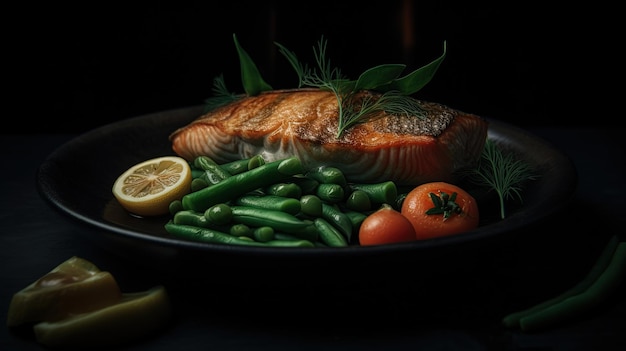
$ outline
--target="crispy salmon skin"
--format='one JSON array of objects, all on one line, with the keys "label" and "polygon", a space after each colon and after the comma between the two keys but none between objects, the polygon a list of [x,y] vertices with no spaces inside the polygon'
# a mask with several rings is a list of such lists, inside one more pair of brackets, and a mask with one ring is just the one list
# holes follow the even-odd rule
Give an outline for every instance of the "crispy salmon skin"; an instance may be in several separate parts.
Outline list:
[{"label": "crispy salmon skin", "polygon": [[172,132],[170,136],[173,152],[190,161],[201,155],[212,157],[218,164],[261,154],[267,162],[294,155],[299,157],[306,169],[326,165],[340,168],[350,182],[373,183],[390,180],[400,185],[416,185],[431,181],[453,181],[456,171],[474,165],[478,162],[487,137],[488,122],[480,116],[464,113],[437,103],[417,101],[425,112],[425,119],[414,116],[388,114],[382,111],[348,129],[338,137],[338,102],[333,92],[317,89],[268,90],[255,96],[248,96],[200,116],[190,123]]}]

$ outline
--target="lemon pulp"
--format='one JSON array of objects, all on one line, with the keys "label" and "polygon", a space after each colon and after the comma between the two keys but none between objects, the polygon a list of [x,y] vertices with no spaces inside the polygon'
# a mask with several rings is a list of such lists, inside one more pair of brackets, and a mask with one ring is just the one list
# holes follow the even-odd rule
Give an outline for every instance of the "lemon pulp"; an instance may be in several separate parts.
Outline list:
[{"label": "lemon pulp", "polygon": [[169,206],[172,201],[178,200],[191,191],[192,174],[190,164],[184,159],[177,156],[163,156],[144,161],[129,168],[116,179],[112,189],[113,194],[122,207],[134,214],[142,216],[154,216],[168,214]]}]

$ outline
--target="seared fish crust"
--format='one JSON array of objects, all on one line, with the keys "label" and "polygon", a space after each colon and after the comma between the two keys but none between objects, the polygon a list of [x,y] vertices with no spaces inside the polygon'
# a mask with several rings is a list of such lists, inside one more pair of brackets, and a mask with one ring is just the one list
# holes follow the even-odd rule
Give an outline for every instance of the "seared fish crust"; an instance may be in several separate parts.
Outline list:
[{"label": "seared fish crust", "polygon": [[371,183],[391,180],[400,185],[416,185],[431,181],[454,181],[455,171],[475,165],[479,159],[487,137],[488,122],[480,116],[464,113],[437,103],[417,101],[426,112],[426,118],[421,119],[415,116],[392,115],[381,112],[366,121],[348,129],[338,139],[338,105],[334,93],[317,89],[270,90],[253,97],[246,97],[202,115],[187,125],[175,130],[170,136],[173,152],[190,161],[201,155],[209,156],[219,164],[260,154],[267,162],[291,156],[298,156],[306,169],[326,164],[341,169],[350,182]]}]

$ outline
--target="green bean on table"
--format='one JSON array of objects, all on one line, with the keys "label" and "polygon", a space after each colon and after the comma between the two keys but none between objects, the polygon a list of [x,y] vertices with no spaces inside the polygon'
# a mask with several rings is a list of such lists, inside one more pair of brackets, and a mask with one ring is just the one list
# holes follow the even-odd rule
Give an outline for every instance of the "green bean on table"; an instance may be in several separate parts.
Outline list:
[{"label": "green bean on table", "polygon": [[600,255],[585,277],[576,285],[555,297],[521,311],[510,313],[503,318],[502,322],[505,327],[514,328],[519,328],[523,331],[532,331],[551,327],[562,321],[581,315],[602,303],[611,293],[615,291],[626,275],[626,242],[619,240],[618,236],[614,235],[609,239]]}]

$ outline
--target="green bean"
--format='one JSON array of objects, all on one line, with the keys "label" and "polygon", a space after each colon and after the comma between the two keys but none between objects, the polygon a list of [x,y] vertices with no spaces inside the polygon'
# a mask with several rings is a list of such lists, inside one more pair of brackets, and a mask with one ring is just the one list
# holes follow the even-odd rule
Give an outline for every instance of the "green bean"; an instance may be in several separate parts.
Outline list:
[{"label": "green bean", "polygon": [[197,227],[208,228],[212,226],[210,222],[206,218],[203,214],[192,210],[181,210],[174,215],[172,220],[174,224],[192,225]]},{"label": "green bean", "polygon": [[172,200],[174,201],[170,202],[169,208],[169,212],[172,216],[173,215],[179,211],[183,210],[183,208],[181,200]]},{"label": "green bean", "polygon": [[301,197],[302,193],[301,188],[297,184],[293,183],[276,183],[266,187],[265,191],[268,195],[272,195],[291,198],[297,199]]},{"label": "green bean", "polygon": [[252,236],[248,236],[242,235],[243,236],[238,236],[236,237],[242,240],[248,241],[252,241],[260,243],[260,242],[255,240]]},{"label": "green bean", "polygon": [[299,186],[303,195],[306,194],[311,194],[315,193],[316,189],[319,184],[319,182],[313,179],[306,177],[303,175],[295,175],[289,180],[287,181],[293,183]]},{"label": "green bean", "polygon": [[336,206],[324,203],[322,205],[322,218],[329,222],[333,226],[345,237],[348,242],[350,242],[353,230],[352,223],[349,217],[344,213]]},{"label": "green bean", "polygon": [[192,175],[192,179],[196,179],[200,177],[204,174],[204,170],[199,169],[194,166],[193,167],[193,163],[190,163]]},{"label": "green bean", "polygon": [[[282,232],[274,232],[274,242],[281,241],[281,242],[290,241],[295,242],[293,246],[296,247],[300,246],[305,247],[314,247],[317,240],[317,234],[315,239],[312,240],[304,239],[296,235],[291,234]],[[280,246],[282,245],[277,245]]]},{"label": "green bean", "polygon": [[209,170],[205,170],[203,175],[196,179],[199,180],[204,180],[207,185],[216,184],[220,182],[225,179]]},{"label": "green bean", "polygon": [[197,178],[193,178],[191,184],[191,191],[193,192],[198,191],[202,189],[207,187],[209,184],[209,182],[203,177],[199,177]]},{"label": "green bean", "polygon": [[265,161],[261,155],[256,155],[251,157],[242,159],[236,160],[222,164],[221,165],[222,168],[232,175],[238,174],[257,167],[265,163]]},{"label": "green bean", "polygon": [[262,243],[268,246],[277,247],[315,247],[314,243],[308,240],[303,239],[297,240],[278,240],[274,239],[276,240],[271,240],[264,243]]},{"label": "green bean", "polygon": [[321,217],[323,212],[322,209],[322,200],[318,196],[310,194],[306,194],[308,195],[304,195],[300,198],[301,212],[306,215],[313,217]]},{"label": "green bean", "polygon": [[232,211],[229,205],[222,203],[216,204],[210,207],[204,212],[204,216],[208,222],[213,223],[217,225],[224,225],[230,223],[232,220]]},{"label": "green bean", "polygon": [[242,173],[231,176],[216,184],[211,185],[198,191],[190,193],[182,197],[183,208],[198,211],[204,211],[213,205],[220,203],[226,203],[235,198],[258,188],[266,187],[282,180],[287,179],[296,174],[302,173],[303,169],[300,160],[296,157],[291,157],[286,159],[270,162]]},{"label": "green bean", "polygon": [[227,178],[231,176],[231,174],[225,170],[218,164],[214,160],[207,156],[199,156],[194,159],[194,166],[205,171],[205,174],[200,177],[206,181],[210,184],[216,184]]},{"label": "green bean", "polygon": [[301,201],[290,197],[279,196],[275,195],[265,195],[261,196],[255,195],[244,195],[237,198],[234,202],[235,205],[240,205],[285,212],[294,215],[298,214],[301,210]]},{"label": "green bean", "polygon": [[263,226],[259,227],[253,228],[253,239],[259,242],[267,242],[275,239],[275,233],[274,228],[273,228],[269,226]]},{"label": "green bean", "polygon": [[372,204],[380,204],[387,203],[385,204],[395,205],[396,199],[398,194],[396,184],[392,181],[386,181],[384,182],[368,184],[350,184],[351,191],[361,190],[365,192],[369,195]]},{"label": "green bean", "polygon": [[357,233],[362,223],[368,215],[365,213],[357,211],[349,210],[343,210],[342,212],[349,218],[352,224],[353,232],[353,233]]},{"label": "green bean", "polygon": [[242,158],[244,159],[239,159],[221,164],[220,166],[231,175],[239,174],[248,170],[248,165],[249,159],[247,158]]},{"label": "green bean", "polygon": [[274,234],[274,238],[275,240],[292,241],[296,241],[303,240],[303,239],[295,235],[282,232],[275,232]]},{"label": "green bean", "polygon": [[209,228],[204,228],[183,224],[176,224],[169,220],[164,226],[166,231],[171,234],[180,237],[196,241],[200,241],[218,244],[235,245],[258,246],[264,246],[264,244],[251,240],[245,240],[221,231]]},{"label": "green bean", "polygon": [[307,230],[307,228],[312,226],[312,222],[308,220],[302,220],[288,213],[280,211],[262,209],[246,206],[234,205],[236,206],[231,206],[233,222],[242,223],[252,227],[270,226],[277,231],[281,231],[293,234],[297,234]]},{"label": "green bean", "polygon": [[253,236],[253,229],[248,226],[248,225],[241,223],[235,223],[230,226],[229,230],[229,234],[230,234],[237,237],[247,237],[252,238]]},{"label": "green bean", "polygon": [[366,191],[360,190],[355,190],[351,192],[346,201],[346,208],[356,211],[368,211],[372,209],[371,201],[369,196]]},{"label": "green bean", "polygon": [[616,248],[608,265],[597,278],[584,292],[574,295],[531,314],[520,318],[520,327],[522,331],[529,331],[547,328],[556,324],[587,312],[601,303],[613,292],[619,287],[626,274],[626,242],[620,242]]},{"label": "green bean", "polygon": [[260,155],[257,155],[250,158],[249,157],[248,164],[248,170],[250,170],[256,168],[265,164],[265,162],[264,158]]},{"label": "green bean", "polygon": [[347,182],[344,174],[342,171],[335,167],[324,165],[308,170],[305,174],[306,177],[310,178],[315,180],[321,184],[337,184],[343,187],[347,186]]},{"label": "green bean", "polygon": [[261,247],[315,247],[314,243],[310,241],[302,239],[298,240],[280,240],[276,239],[265,242],[255,241],[248,237],[238,237],[218,230],[207,228],[202,228],[189,225],[175,224],[171,221],[164,225],[167,232],[175,236],[191,240],[212,243],[216,244],[250,246]]},{"label": "green bean", "polygon": [[609,264],[616,248],[619,243],[619,238],[615,235],[608,240],[598,258],[585,277],[575,285],[561,294],[555,297],[526,309],[516,312],[511,313],[505,316],[502,321],[503,325],[510,328],[513,327],[519,327],[520,321],[522,318],[542,310],[562,301],[572,296],[582,293],[590,287],[598,277],[606,268]]},{"label": "green bean", "polygon": [[332,183],[320,183],[316,189],[316,195],[321,199],[329,202],[336,203],[340,202],[344,199],[345,193],[344,189],[341,185]]},{"label": "green bean", "polygon": [[316,218],[314,221],[315,227],[318,229],[320,241],[324,244],[331,247],[345,247],[349,245],[345,238],[336,228],[323,218]]}]

